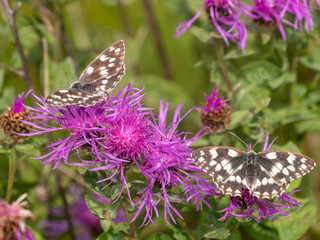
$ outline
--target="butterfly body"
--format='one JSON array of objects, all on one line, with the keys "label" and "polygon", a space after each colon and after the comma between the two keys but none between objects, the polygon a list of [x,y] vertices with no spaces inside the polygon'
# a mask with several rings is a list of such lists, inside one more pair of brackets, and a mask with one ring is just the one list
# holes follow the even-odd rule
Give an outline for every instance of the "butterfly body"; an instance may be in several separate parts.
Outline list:
[{"label": "butterfly body", "polygon": [[119,40],[107,48],[94,59],[84,70],[77,81],[73,83],[68,87],[59,90],[50,95],[46,99],[46,104],[53,106],[64,106],[68,105],[87,106],[92,106],[106,98],[108,92],[112,91],[125,73],[124,57],[125,51],[125,46],[123,41]]},{"label": "butterfly body", "polygon": [[198,149],[192,152],[191,156],[195,162],[197,166],[211,176],[218,187],[223,193],[233,196],[240,196],[245,189],[249,189],[251,194],[259,198],[270,198],[280,196],[287,188],[292,180],[296,179],[310,172],[315,167],[315,162],[310,158],[299,154],[282,151],[270,150],[257,153],[252,150],[245,152],[236,148],[220,146],[215,147],[206,147]]}]

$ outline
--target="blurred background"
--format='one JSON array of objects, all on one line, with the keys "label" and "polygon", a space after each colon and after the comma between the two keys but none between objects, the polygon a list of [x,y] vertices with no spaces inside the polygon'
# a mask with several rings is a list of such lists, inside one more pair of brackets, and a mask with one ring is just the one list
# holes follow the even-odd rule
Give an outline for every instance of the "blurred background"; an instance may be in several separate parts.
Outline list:
[{"label": "blurred background", "polygon": [[[294,152],[298,151],[314,159],[319,165],[320,153],[320,41],[320,11],[313,11],[314,30],[308,33],[295,31],[286,28],[287,42],[283,41],[277,29],[264,31],[253,25],[248,27],[249,32],[246,50],[241,52],[232,42],[228,47],[222,40],[209,38],[210,28],[205,13],[188,31],[175,40],[176,26],[192,17],[202,6],[202,2],[195,0],[103,0],[96,1],[84,0],[33,0],[21,1],[21,5],[15,16],[15,24],[25,58],[24,64],[3,7],[0,13],[0,108],[3,113],[13,102],[13,97],[32,88],[36,96],[45,96],[61,88],[68,86],[99,53],[114,42],[120,39],[124,40],[126,45],[126,74],[115,91],[133,81],[133,87],[144,88],[145,95],[145,106],[153,108],[157,111],[161,99],[170,101],[171,115],[178,104],[185,103],[184,112],[194,106],[202,106],[206,103],[203,93],[211,94],[213,87],[219,87],[221,96],[228,98],[233,111],[231,122],[227,129],[235,133],[246,142],[254,144],[266,132],[272,133],[271,137],[278,137],[274,149],[288,150]],[[75,183],[82,193],[86,187],[81,176],[81,170],[60,164],[57,170],[51,172],[51,166],[41,164],[39,160],[30,158],[39,156],[44,153],[43,148],[48,140],[64,136],[63,132],[28,140],[28,146],[19,150],[19,155],[12,199],[16,199],[21,193],[29,192],[30,208],[35,215],[35,220],[27,222],[37,234],[36,239],[48,239],[43,236],[43,221],[52,218],[52,207],[64,207],[63,200],[73,204],[77,202],[69,191],[69,183]],[[300,239],[320,239],[319,212],[316,212],[320,197],[319,180],[319,166],[308,175],[304,178],[299,188],[304,190],[300,193],[300,197],[310,196],[308,217],[301,217],[294,224],[300,224],[307,218],[311,227]],[[226,145],[244,148],[238,140],[228,134],[222,133],[196,143],[194,148],[206,145]],[[8,175],[8,155],[3,149],[0,164],[0,197],[4,199]],[[194,133],[202,127],[198,111],[193,111],[182,124],[181,130]],[[163,231],[171,235],[170,226],[160,225],[141,228],[142,235],[145,239],[155,231]],[[240,231],[244,239],[256,239],[255,232],[264,229],[252,230],[247,227],[241,227]],[[232,89],[225,84],[223,69],[227,70],[232,85]],[[191,223],[193,218],[200,218],[201,212],[184,216]],[[10,1],[10,5],[13,10],[19,6],[18,1]],[[29,97],[25,104],[32,106],[35,102]],[[70,239],[68,233],[58,239]],[[21,74],[25,66],[28,76]],[[254,150],[260,151],[260,146]]]}]

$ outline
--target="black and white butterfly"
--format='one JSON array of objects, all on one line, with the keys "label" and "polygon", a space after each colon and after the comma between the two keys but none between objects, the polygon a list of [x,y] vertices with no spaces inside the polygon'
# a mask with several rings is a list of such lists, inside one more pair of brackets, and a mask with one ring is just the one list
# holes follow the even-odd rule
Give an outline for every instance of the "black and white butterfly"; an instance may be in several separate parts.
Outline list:
[{"label": "black and white butterfly", "polygon": [[90,106],[95,104],[106,98],[108,92],[112,91],[125,73],[124,57],[125,53],[125,45],[123,41],[119,40],[107,48],[94,59],[84,70],[77,81],[71,84],[71,86],[59,90],[53,93],[46,98],[46,103],[52,106],[64,106],[69,105],[86,106]]},{"label": "black and white butterfly", "polygon": [[197,166],[211,176],[219,189],[225,194],[233,196],[241,196],[244,189],[249,189],[250,193],[258,198],[270,198],[280,196],[287,188],[291,181],[296,179],[308,173],[314,168],[316,164],[311,158],[298,154],[284,151],[270,150],[256,153],[252,150],[245,152],[236,148],[220,146],[214,147],[206,147],[198,149],[192,152],[191,156],[195,162]]}]

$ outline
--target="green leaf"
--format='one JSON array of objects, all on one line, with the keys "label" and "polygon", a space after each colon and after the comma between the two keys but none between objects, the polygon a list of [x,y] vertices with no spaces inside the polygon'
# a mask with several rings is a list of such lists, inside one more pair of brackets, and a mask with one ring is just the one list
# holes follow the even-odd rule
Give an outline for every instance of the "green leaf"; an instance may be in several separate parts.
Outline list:
[{"label": "green leaf", "polygon": [[21,153],[31,155],[29,156],[37,157],[41,155],[41,154],[38,148],[36,147],[32,144],[19,144],[15,146],[16,150]]},{"label": "green leaf", "polygon": [[110,229],[112,222],[112,220],[108,219],[102,219],[101,221],[100,219],[100,224],[104,231],[106,232]]},{"label": "green leaf", "polygon": [[288,216],[283,216],[276,219],[278,220],[268,222],[267,225],[277,230],[280,240],[290,240],[299,239],[308,229],[311,225],[316,215],[317,211],[317,206],[316,202],[314,198],[310,198],[305,200],[302,204],[302,208],[298,207],[293,211],[291,210]]},{"label": "green leaf", "polygon": [[111,195],[110,191],[104,190],[100,190],[106,185],[103,183],[98,183],[96,182],[102,179],[94,172],[88,171],[86,171],[84,175],[83,173],[83,177],[85,182],[90,188],[92,190],[99,195],[100,195],[106,198],[110,198],[111,196]]},{"label": "green leaf", "polygon": [[102,203],[96,199],[89,195],[86,195],[85,198],[86,203],[88,207],[92,213],[93,214],[98,218],[101,219],[110,219],[110,215],[111,215],[107,206],[103,203]]},{"label": "green leaf", "polygon": [[130,229],[128,224],[123,222],[119,223],[113,227],[113,231],[116,232],[122,232],[129,233]]},{"label": "green leaf", "polygon": [[[250,112],[249,110],[238,110],[240,111],[236,111],[232,112],[231,119],[231,121],[228,127],[228,129],[233,129],[242,124],[243,124],[243,120],[244,122],[247,118],[248,120],[248,114],[249,116]],[[251,119],[251,116],[250,117]]]},{"label": "green leaf", "polygon": [[249,221],[251,222],[243,223],[241,224],[241,228],[242,226],[247,232],[249,234],[255,239],[260,240],[260,239],[267,240],[279,240],[279,239],[278,235],[275,229],[265,225],[264,223],[258,223],[254,221]]},{"label": "green leaf", "polygon": [[36,138],[32,138],[32,143],[33,145],[39,147],[37,146],[41,146],[48,142],[48,138],[42,137],[34,137]]},{"label": "green leaf", "polygon": [[281,76],[282,72],[280,68],[273,64],[269,62],[265,61],[253,61],[255,62],[250,62],[250,63],[243,66],[240,71],[241,76],[245,78],[247,82],[255,82],[253,83],[263,82],[268,81],[266,82],[271,82],[275,79]]},{"label": "green leaf", "polygon": [[191,26],[189,30],[192,34],[198,38],[201,42],[206,43],[212,38],[211,34],[203,28],[202,28],[195,26]]},{"label": "green leaf", "polygon": [[229,230],[225,228],[218,228],[214,230],[205,234],[204,237],[209,238],[220,239],[224,239],[231,235]]}]

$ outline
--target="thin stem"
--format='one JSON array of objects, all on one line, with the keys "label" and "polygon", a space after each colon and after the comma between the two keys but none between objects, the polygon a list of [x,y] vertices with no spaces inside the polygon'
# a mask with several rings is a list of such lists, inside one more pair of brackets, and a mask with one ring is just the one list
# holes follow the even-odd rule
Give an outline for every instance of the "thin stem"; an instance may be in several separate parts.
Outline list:
[{"label": "thin stem", "polygon": [[0,67],[1,67],[17,75],[22,78],[23,78],[23,72],[19,70],[13,68],[1,62],[0,63]]},{"label": "thin stem", "polygon": [[1,5],[3,6],[4,12],[9,22],[13,36],[18,52],[19,53],[23,68],[23,78],[26,85],[27,89],[33,89],[33,85],[31,79],[29,71],[26,57],[24,53],[23,49],[17,29],[15,21],[16,14],[17,14],[21,6],[21,2],[18,2],[16,10],[12,10],[7,0],[0,0]]},{"label": "thin stem", "polygon": [[158,54],[160,58],[161,66],[162,64],[163,73],[164,77],[168,79],[172,79],[172,75],[169,66],[168,60],[165,54],[164,48],[162,43],[160,31],[153,13],[151,3],[150,5],[150,0],[143,0],[144,8],[147,19],[147,21],[149,25],[155,42],[156,48],[158,50]]},{"label": "thin stem", "polygon": [[218,39],[220,40],[215,41],[216,50],[218,61],[218,65],[221,71],[222,77],[226,84],[228,88],[232,95],[233,92],[233,89],[228,72],[227,66],[224,57],[224,50],[222,42],[222,40]]},{"label": "thin stem", "polygon": [[136,232],[134,224],[132,223],[131,222],[132,217],[127,208],[128,208],[128,204],[126,204],[124,199],[122,199],[121,202],[121,206],[125,214],[126,219],[130,229],[130,239],[139,239],[137,235],[137,232]]},{"label": "thin stem", "polygon": [[233,226],[230,230],[230,234],[231,234],[236,230],[237,230],[240,224],[238,220],[236,219],[235,218],[235,222]]},{"label": "thin stem", "polygon": [[14,145],[12,145],[9,158],[9,171],[8,180],[6,196],[6,200],[9,204],[11,196],[12,192],[14,178],[16,166],[16,153]]}]

